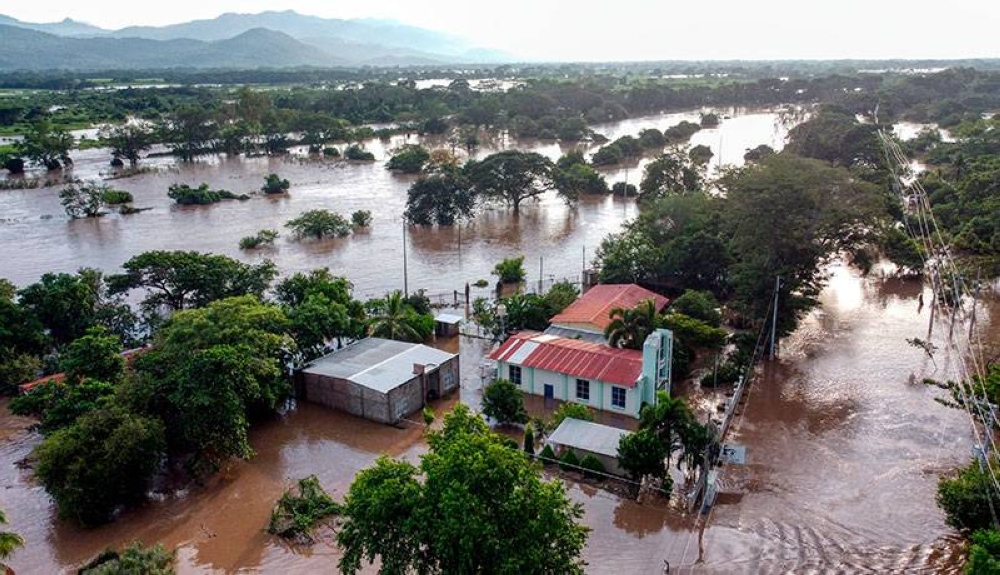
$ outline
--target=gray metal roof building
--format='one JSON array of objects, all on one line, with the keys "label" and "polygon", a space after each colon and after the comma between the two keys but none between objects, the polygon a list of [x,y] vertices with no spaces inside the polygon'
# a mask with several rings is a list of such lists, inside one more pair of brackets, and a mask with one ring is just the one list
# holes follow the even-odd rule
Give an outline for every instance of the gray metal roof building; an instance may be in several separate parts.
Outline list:
[{"label": "gray metal roof building", "polygon": [[609,473],[621,474],[617,456],[619,443],[622,437],[631,434],[627,430],[596,423],[570,418],[566,418],[552,434],[546,439],[547,443],[555,444],[557,453],[562,453],[571,448],[580,459],[589,454],[593,455],[599,459]]},{"label": "gray metal roof building", "polygon": [[366,338],[318,359],[300,370],[303,398],[377,421],[393,424],[422,408],[427,400],[442,396],[458,387],[459,375],[458,356],[424,345],[377,338]]}]

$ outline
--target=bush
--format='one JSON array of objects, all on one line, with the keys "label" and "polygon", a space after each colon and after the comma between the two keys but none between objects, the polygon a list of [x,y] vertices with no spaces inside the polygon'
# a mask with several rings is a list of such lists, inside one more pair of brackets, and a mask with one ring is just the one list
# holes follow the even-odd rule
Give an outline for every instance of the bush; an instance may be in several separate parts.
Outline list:
[{"label": "bush", "polygon": [[704,128],[710,128],[718,126],[720,123],[720,119],[718,115],[714,113],[701,114],[700,126]]},{"label": "bush", "polygon": [[524,256],[518,256],[520,257],[504,259],[496,265],[492,273],[493,275],[497,275],[502,283],[521,283],[524,279],[525,275],[525,271],[523,267]]},{"label": "bush", "polygon": [[273,245],[275,241],[279,236],[279,232],[276,230],[260,230],[255,235],[242,238],[239,243],[239,247],[244,250],[251,249],[255,249],[265,245]]},{"label": "bush", "polygon": [[580,464],[580,460],[572,449],[568,449],[560,459],[560,468],[565,471],[576,471],[576,469]]},{"label": "bush", "polygon": [[523,392],[511,381],[504,379],[499,379],[487,385],[483,392],[482,405],[482,413],[502,425],[513,423],[521,423],[527,421],[527,414],[524,407],[523,398]]},{"label": "bush", "polygon": [[110,406],[116,387],[109,383],[89,379],[77,384],[67,384],[51,380],[35,387],[28,392],[12,399],[9,405],[11,412],[18,415],[39,417],[39,429],[44,433],[49,433],[72,425],[78,418],[87,413]]},{"label": "bush", "polygon": [[362,229],[366,229],[370,227],[373,219],[371,211],[365,210],[358,210],[351,214],[351,224],[354,231]]},{"label": "bush", "polygon": [[557,462],[558,458],[550,445],[546,444],[542,449],[538,455],[544,465],[551,465]]},{"label": "bush", "polygon": [[332,158],[337,158],[341,155],[339,150],[335,147],[327,147],[322,149],[323,157]]},{"label": "bush", "polygon": [[161,544],[147,548],[143,548],[140,542],[132,542],[121,554],[111,549],[106,550],[77,571],[79,575],[174,575],[174,555],[166,550]]},{"label": "bush", "polygon": [[636,186],[632,184],[628,184],[625,182],[616,182],[612,187],[612,194],[615,195],[630,197],[634,197],[637,195],[638,191]]},{"label": "bush", "polygon": [[345,237],[351,234],[351,227],[347,220],[337,213],[323,209],[313,209],[305,212],[298,217],[287,222],[285,226],[291,229],[298,238],[307,237],[318,239],[330,236]]},{"label": "bush", "polygon": [[971,546],[969,550],[969,558],[964,571],[965,575],[995,575],[1000,572],[1000,532],[994,529],[976,531],[971,537]]},{"label": "bush", "polygon": [[185,184],[174,184],[169,187],[168,192],[168,197],[175,200],[176,203],[182,205],[206,205],[216,203],[223,200],[232,199],[245,200],[250,198],[246,195],[237,195],[225,190],[210,190],[207,184],[203,183],[197,188],[192,188]]},{"label": "bush", "polygon": [[126,191],[109,188],[103,191],[102,196],[103,203],[107,205],[119,205],[133,202],[134,200],[133,195]]},{"label": "bush", "polygon": [[93,525],[108,522],[119,505],[139,502],[145,498],[150,479],[157,468],[166,448],[164,429],[160,421],[128,412],[120,407],[95,411],[82,416],[74,424],[47,437],[37,449],[38,461],[36,473],[41,483],[56,502],[61,516],[73,519],[85,525]]},{"label": "bush", "polygon": [[281,179],[277,174],[271,173],[265,179],[265,183],[260,190],[268,194],[278,194],[287,192],[290,187],[290,182],[286,179]]},{"label": "bush", "polygon": [[535,451],[535,445],[534,428],[530,423],[525,427],[523,441],[523,445],[524,451],[530,455],[534,455]]},{"label": "bush", "polygon": [[472,285],[478,288],[484,288],[488,286],[489,282],[485,279],[480,279],[475,281]]},{"label": "bush", "polygon": [[979,462],[974,460],[953,478],[942,478],[938,483],[937,504],[945,511],[947,524],[957,529],[971,532],[980,529],[986,529],[992,527],[991,504],[995,508],[1000,508],[1000,500],[993,486],[989,472],[981,469]]},{"label": "bush", "polygon": [[373,161],[376,159],[373,153],[366,150],[362,147],[356,144],[352,144],[345,149],[344,153],[344,157],[349,160],[362,161]]},{"label": "bush", "polygon": [[390,170],[411,174],[416,174],[422,172],[425,166],[430,159],[430,154],[428,150],[420,145],[411,144],[405,145],[394,154],[387,163],[386,168]]},{"label": "bush", "polygon": [[711,292],[703,291],[687,290],[678,298],[673,302],[671,307],[672,311],[700,320],[714,327],[720,327],[722,319],[719,309],[719,303]]},{"label": "bush", "polygon": [[713,369],[708,371],[700,380],[701,387],[711,387],[717,385],[728,385],[736,383],[739,379],[742,367],[731,359],[728,359],[719,365],[717,372]]},{"label": "bush", "polygon": [[312,543],[311,532],[318,523],[327,517],[340,513],[341,507],[325,491],[314,474],[298,481],[298,494],[293,493],[292,489],[286,490],[278,501],[269,521],[268,532],[289,539],[303,539]]},{"label": "bush", "polygon": [[599,478],[603,476],[599,475],[606,473],[606,469],[602,462],[595,456],[591,454],[587,454],[580,462],[579,465],[585,469],[584,475],[590,478]]},{"label": "bush", "polygon": [[564,419],[569,418],[587,421],[594,421],[594,414],[590,408],[582,404],[570,402],[563,402],[552,415],[552,420],[549,427],[554,430],[561,424]]}]

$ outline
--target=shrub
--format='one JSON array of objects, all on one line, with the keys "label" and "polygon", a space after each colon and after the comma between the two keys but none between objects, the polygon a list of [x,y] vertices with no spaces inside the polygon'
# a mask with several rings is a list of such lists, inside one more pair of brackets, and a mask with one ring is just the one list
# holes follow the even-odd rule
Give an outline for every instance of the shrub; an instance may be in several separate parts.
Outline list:
[{"label": "shrub", "polygon": [[365,229],[370,227],[373,219],[371,211],[366,210],[358,210],[351,214],[351,224],[354,231]]},{"label": "shrub", "polygon": [[287,222],[285,226],[291,229],[298,238],[307,237],[318,239],[330,236],[345,237],[351,234],[351,227],[347,220],[337,213],[323,209],[313,209],[305,212],[298,217]]},{"label": "shrub", "polygon": [[588,454],[581,460],[579,465],[588,471],[584,472],[585,476],[592,478],[599,478],[602,474],[606,473],[606,469],[602,462],[595,456],[591,454]]},{"label": "shrub", "polygon": [[341,506],[334,501],[321,486],[315,474],[298,481],[298,494],[294,493],[292,489],[286,490],[278,501],[269,521],[268,532],[289,539],[303,539],[312,543],[311,532],[320,521],[341,511]]},{"label": "shrub", "polygon": [[483,393],[482,404],[482,413],[502,425],[513,423],[519,423],[527,421],[527,414],[524,407],[523,398],[523,392],[511,381],[504,379],[499,379],[486,386]]},{"label": "shrub", "polygon": [[290,187],[290,182],[286,179],[281,179],[277,174],[271,173],[265,179],[265,183],[260,190],[268,194],[278,194],[287,192]]},{"label": "shrub", "polygon": [[632,197],[636,196],[638,191],[636,186],[632,184],[628,184],[625,182],[616,182],[612,187],[612,195],[623,195],[627,197]]},{"label": "shrub", "polygon": [[197,188],[192,188],[185,184],[174,184],[169,187],[168,192],[168,197],[175,200],[176,203],[182,205],[204,205],[216,203],[223,200],[232,199],[245,200],[250,198],[246,195],[237,195],[225,190],[210,190],[207,184],[203,183]]},{"label": "shrub", "polygon": [[133,202],[134,200],[133,195],[126,191],[109,188],[102,192],[102,199],[105,205],[119,205]]},{"label": "shrub", "polygon": [[711,292],[703,291],[687,290],[678,298],[672,304],[671,310],[702,321],[714,327],[720,327],[722,318],[719,309],[719,303]]},{"label": "shrub", "polygon": [[111,549],[106,550],[78,570],[78,575],[139,575],[174,575],[175,571],[174,567],[175,557],[160,544],[147,548],[142,547],[141,542],[133,542],[120,553]]},{"label": "shrub", "polygon": [[718,126],[720,122],[720,119],[718,115],[714,113],[706,113],[701,115],[700,125],[704,128],[709,128]]},{"label": "shrub", "polygon": [[582,404],[570,402],[563,402],[552,415],[552,421],[550,425],[550,429],[555,429],[561,424],[564,419],[569,418],[587,421],[594,421],[594,415],[590,408]]},{"label": "shrub", "polygon": [[525,271],[523,267],[524,256],[518,256],[520,257],[504,259],[496,265],[492,273],[498,276],[501,282],[506,283],[521,283],[524,279],[525,275]]},{"label": "shrub", "polygon": [[523,445],[524,451],[530,455],[534,455],[535,449],[534,427],[529,423],[525,428],[524,432]]},{"label": "shrub", "polygon": [[550,445],[546,444],[542,449],[538,455],[544,465],[549,465],[553,464],[557,462],[558,458]]},{"label": "shrub", "polygon": [[1000,507],[1000,498],[993,487],[989,472],[981,469],[979,462],[974,460],[953,478],[943,478],[939,481],[937,497],[937,503],[946,513],[946,522],[956,529],[970,531],[992,527],[992,519],[990,510],[992,498],[992,507],[996,508]]},{"label": "shrub", "polygon": [[561,458],[560,468],[565,471],[575,471],[580,464],[580,460],[572,449],[568,449]]},{"label": "shrub", "polygon": [[362,161],[373,161],[376,159],[373,153],[369,152],[359,145],[355,144],[352,144],[345,149],[344,153],[344,157],[349,160]]},{"label": "shrub", "polygon": [[255,235],[242,238],[239,243],[239,247],[244,250],[251,249],[255,249],[265,245],[273,245],[275,241],[279,236],[279,232],[276,230],[260,230]]},{"label": "shrub", "polygon": [[72,425],[81,415],[109,406],[117,388],[109,383],[89,379],[77,384],[68,384],[51,380],[35,387],[28,392],[12,399],[9,405],[11,412],[18,415],[39,417],[39,429],[46,434]]},{"label": "shrub", "polygon": [[474,286],[478,288],[484,288],[488,286],[489,282],[485,279],[479,279],[473,283],[473,287]]},{"label": "shrub", "polygon": [[336,158],[341,156],[340,151],[335,147],[325,147],[322,152],[324,157],[331,158]]},{"label": "shrub", "polygon": [[428,150],[422,146],[414,144],[403,146],[393,155],[387,163],[386,168],[390,170],[411,174],[421,173],[430,159],[430,154]]}]

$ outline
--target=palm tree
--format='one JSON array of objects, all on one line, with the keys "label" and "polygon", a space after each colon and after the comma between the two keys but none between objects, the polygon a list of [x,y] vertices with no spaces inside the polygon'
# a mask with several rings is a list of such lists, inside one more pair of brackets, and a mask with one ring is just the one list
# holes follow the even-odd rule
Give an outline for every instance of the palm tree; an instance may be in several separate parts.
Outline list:
[{"label": "palm tree", "polygon": [[[6,532],[0,532],[0,568],[5,573],[10,570],[2,560],[8,559],[15,550],[24,545],[24,541],[21,536],[13,532]],[[6,524],[7,520],[3,511],[0,511],[0,525]]]},{"label": "palm tree", "polygon": [[654,301],[650,299],[641,302],[631,309],[621,308],[613,308],[610,314],[611,321],[605,330],[605,336],[608,340],[610,345],[615,347],[640,350],[648,335],[655,329],[656,321],[656,310]]},{"label": "palm tree", "polygon": [[407,303],[401,291],[396,291],[391,293],[383,300],[379,304],[376,311],[372,316],[369,323],[370,335],[394,340],[418,342],[425,339],[414,323],[418,316]]}]

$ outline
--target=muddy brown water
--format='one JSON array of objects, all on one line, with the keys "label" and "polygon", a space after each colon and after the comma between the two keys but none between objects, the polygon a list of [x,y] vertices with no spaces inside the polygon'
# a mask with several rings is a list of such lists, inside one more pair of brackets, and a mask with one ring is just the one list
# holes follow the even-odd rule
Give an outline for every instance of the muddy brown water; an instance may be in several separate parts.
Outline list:
[{"label": "muddy brown water", "polygon": [[[398,136],[388,142],[370,141],[367,147],[380,159],[373,163],[307,161],[293,158],[238,158],[212,157],[178,167],[171,158],[152,158],[143,163],[164,170],[115,180],[110,184],[133,193],[136,207],[153,208],[137,214],[72,221],[65,214],[58,200],[59,187],[0,192],[0,275],[23,286],[48,271],[73,271],[84,265],[114,273],[132,255],[155,249],[184,249],[221,253],[248,261],[271,258],[285,274],[325,266],[353,280],[360,296],[373,297],[403,286],[403,215],[407,189],[414,177],[389,173],[383,164],[395,147],[418,138]],[[585,255],[588,262],[602,239],[636,214],[635,201],[612,197],[586,197],[575,207],[569,207],[551,192],[536,202],[528,202],[517,219],[506,209],[488,210],[462,229],[407,227],[406,236],[410,290],[425,288],[432,293],[449,294],[480,278],[489,280],[493,264],[506,257],[525,255],[529,282],[538,282],[540,256],[545,278],[579,278]],[[264,228],[286,231],[283,224],[306,210],[326,208],[347,215],[358,209],[370,210],[375,218],[371,230],[349,238],[296,242],[284,232],[274,248],[245,253],[237,248],[239,240]],[[743,150],[765,143],[780,148],[794,116],[773,111],[726,111],[732,117],[717,128],[696,133],[692,143],[704,142],[721,150],[726,163],[741,163]],[[245,202],[229,201],[209,206],[176,206],[166,195],[170,183],[200,184],[244,194],[259,189],[265,176],[274,171],[293,182],[288,196],[254,198]],[[698,120],[698,112],[655,115],[595,127],[612,138],[651,127],[662,129],[684,120]],[[89,150],[75,153],[74,176],[92,179],[107,170],[107,150]],[[479,158],[510,144],[555,158],[572,147],[549,142],[488,141],[477,152]],[[638,185],[645,160],[639,164],[607,171],[609,183],[625,179]],[[441,140],[428,140],[428,146],[448,146]]]},{"label": "muddy brown water", "polygon": [[[733,440],[748,446],[749,465],[726,468],[721,497],[702,534],[695,519],[659,501],[633,502],[588,484],[568,480],[570,495],[585,506],[585,522],[594,529],[584,554],[590,573],[659,573],[666,558],[678,573],[892,572],[915,573],[958,572],[962,545],[932,501],[938,476],[968,461],[971,436],[965,416],[932,401],[939,391],[909,381],[954,375],[954,363],[936,330],[940,351],[933,363],[904,339],[926,336],[928,309],[918,310],[919,283],[865,279],[838,266],[822,296],[823,305],[785,342],[782,356],[755,386]],[[151,212],[71,222],[63,215],[55,189],[1,192],[0,275],[23,285],[46,271],[70,271],[85,265],[113,271],[129,256],[151,249],[199,249],[250,259],[272,257],[284,273],[327,265],[352,279],[363,298],[401,287],[402,210],[409,178],[391,175],[379,164],[327,164],[271,159],[212,159],[171,171],[115,181]],[[383,453],[414,460],[426,449],[419,424],[398,430],[311,405],[303,405],[252,430],[256,458],[236,463],[207,483],[130,510],[112,525],[86,531],[58,519],[54,505],[26,468],[18,465],[40,440],[25,420],[0,409],[0,507],[28,543],[9,560],[19,574],[68,572],[107,546],[138,539],[176,549],[181,573],[266,572],[333,572],[339,554],[328,531],[310,549],[290,548],[263,532],[274,500],[296,479],[314,473],[335,496],[342,496],[355,473]],[[634,203],[614,198],[587,199],[573,209],[548,196],[515,219],[503,210],[489,211],[463,230],[461,253],[456,230],[407,230],[411,286],[446,294],[484,276],[500,258],[525,253],[530,281],[537,280],[537,257],[545,256],[545,276],[572,277],[579,273],[583,246],[591,256],[599,240],[636,212]],[[343,212],[371,208],[376,218],[371,232],[343,240],[297,244],[283,238],[275,249],[252,256],[235,248],[239,238],[320,206]],[[190,208],[171,206],[164,190],[174,180],[247,192],[273,170],[295,183],[289,196]],[[722,136],[705,130],[700,136],[744,149],[762,143],[778,144],[786,129],[777,114],[754,113],[723,121]],[[441,414],[457,401],[479,406],[480,364],[490,342],[462,338],[462,388],[457,396],[434,405]],[[627,121],[601,130],[612,137],[651,126],[667,127],[684,118],[667,115]],[[76,163],[80,174],[97,174],[106,158],[90,151]],[[685,388],[702,410],[711,410],[716,394]],[[757,127],[741,137],[724,131],[740,119]],[[553,157],[562,152],[557,145],[537,145],[532,148]],[[1000,340],[997,326],[983,320],[988,341]],[[371,147],[383,161],[389,147],[373,142]],[[636,184],[642,173],[634,166],[627,177]],[[547,409],[539,402],[528,402],[533,413]]]}]

